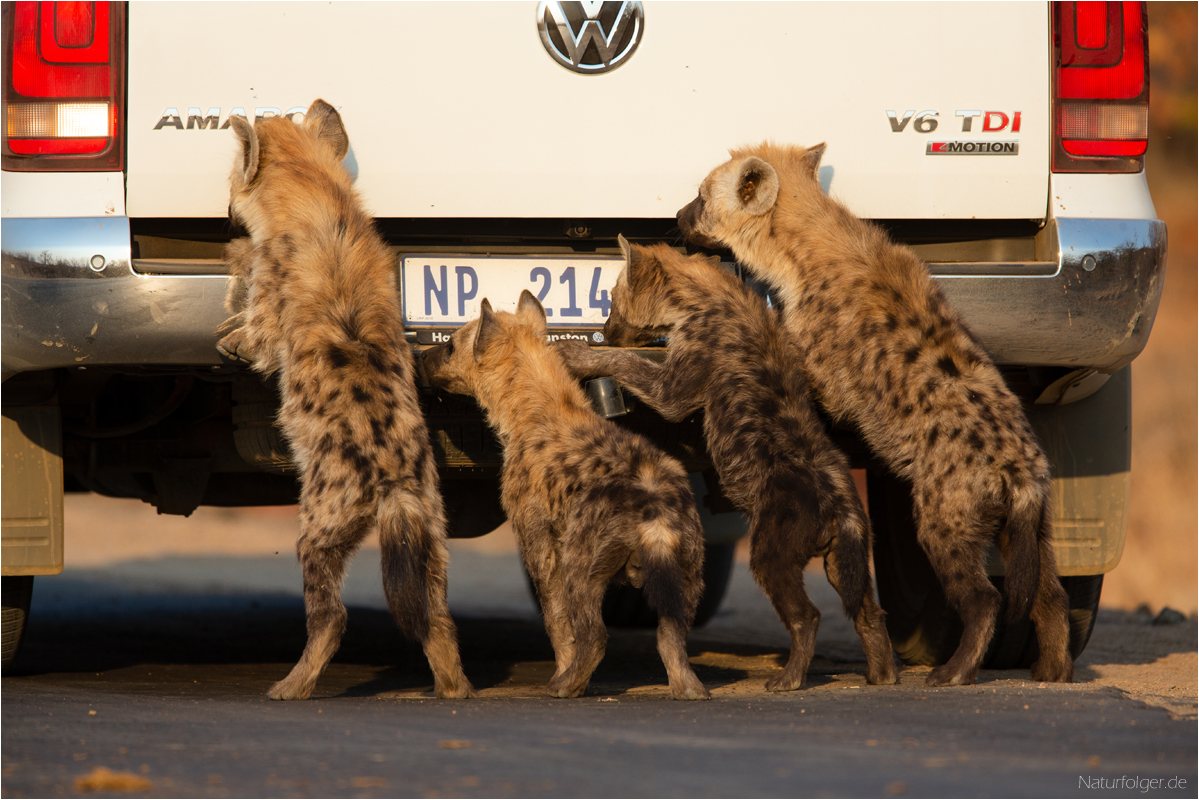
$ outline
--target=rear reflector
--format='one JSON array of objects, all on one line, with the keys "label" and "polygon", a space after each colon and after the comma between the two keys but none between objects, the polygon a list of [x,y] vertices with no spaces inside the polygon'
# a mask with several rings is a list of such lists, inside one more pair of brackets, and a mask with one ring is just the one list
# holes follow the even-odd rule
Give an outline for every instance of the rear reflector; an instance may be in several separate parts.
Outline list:
[{"label": "rear reflector", "polygon": [[1146,8],[1141,2],[1054,2],[1051,7],[1054,54],[1054,91],[1056,124],[1052,170],[1056,172],[1137,172],[1143,169],[1143,155],[1147,149],[1149,83]]},{"label": "rear reflector", "polygon": [[3,169],[18,171],[74,171],[119,170],[123,167],[125,55],[124,43],[125,7],[123,3],[91,2],[3,2],[3,20],[5,80],[4,88]]}]

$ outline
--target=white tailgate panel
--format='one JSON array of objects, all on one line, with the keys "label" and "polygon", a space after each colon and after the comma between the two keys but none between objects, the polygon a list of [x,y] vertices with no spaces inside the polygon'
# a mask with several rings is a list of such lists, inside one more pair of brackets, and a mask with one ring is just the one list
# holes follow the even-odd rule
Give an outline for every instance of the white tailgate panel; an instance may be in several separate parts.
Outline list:
[{"label": "white tailgate panel", "polygon": [[[130,5],[128,210],[131,217],[218,217],[227,213],[227,176],[236,150],[230,130],[154,128],[166,109],[219,109],[222,125],[233,107],[296,108],[319,96],[341,109],[352,142],[350,165],[372,214],[387,217],[672,217],[731,146],[769,139],[800,144],[829,143],[821,179],[860,216],[876,218],[1044,218],[1047,209],[1049,123],[1048,10],[1045,3],[645,3],[645,36],[626,64],[605,75],[577,75],[555,64],[543,49],[536,28],[536,1],[498,3],[142,3]],[[1018,156],[926,156],[928,140],[1019,139]],[[958,109],[1022,113],[1020,133],[981,133],[982,118],[964,135]],[[936,132],[892,131],[887,111],[939,111]]]}]

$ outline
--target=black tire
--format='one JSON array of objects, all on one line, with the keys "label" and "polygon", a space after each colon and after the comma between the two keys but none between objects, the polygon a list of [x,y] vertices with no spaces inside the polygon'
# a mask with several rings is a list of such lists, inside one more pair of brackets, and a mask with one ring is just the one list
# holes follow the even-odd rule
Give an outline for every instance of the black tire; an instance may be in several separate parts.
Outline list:
[{"label": "black tire", "polygon": [[[714,616],[726,592],[734,563],[735,543],[723,544],[705,543],[705,555],[703,575],[705,589],[697,607],[694,626],[703,625]],[[624,628],[656,628],[658,623],[656,612],[648,605],[641,590],[627,584],[614,584],[609,586],[604,598],[602,612],[604,621],[607,625]]]},{"label": "black tire", "polygon": [[2,640],[2,665],[6,666],[15,659],[20,649],[29,614],[34,576],[5,576],[0,581],[0,595],[2,595],[2,619],[0,619],[0,632]]},{"label": "black tire", "polygon": [[[943,665],[957,648],[962,632],[962,625],[956,613],[949,607],[938,580],[916,538],[912,509],[910,484],[872,469],[868,475],[869,510],[874,534],[874,561],[880,604],[887,613],[886,621],[893,648],[905,664],[927,666]],[[983,662],[983,668],[995,669],[1029,668],[1039,655],[1033,624],[1027,618],[1008,625],[1001,618],[997,621],[994,635]],[[1060,577],[1070,604],[1070,652],[1075,659],[1083,652],[1095,625],[1102,583],[1102,575]],[[1002,578],[992,578],[992,582],[1002,591]]]}]

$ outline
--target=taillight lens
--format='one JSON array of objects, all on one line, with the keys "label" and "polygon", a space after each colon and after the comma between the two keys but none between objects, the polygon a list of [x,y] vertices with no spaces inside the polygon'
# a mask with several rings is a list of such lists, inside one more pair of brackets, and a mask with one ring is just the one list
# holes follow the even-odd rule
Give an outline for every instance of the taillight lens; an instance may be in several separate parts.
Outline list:
[{"label": "taillight lens", "polygon": [[3,2],[2,7],[5,75],[2,156],[5,171],[117,171],[123,169],[124,141],[125,42],[125,3],[105,2]]},{"label": "taillight lens", "polygon": [[1051,5],[1054,58],[1055,138],[1052,170],[1056,172],[1140,172],[1148,140],[1149,71],[1146,8],[1142,2],[1055,2]]}]

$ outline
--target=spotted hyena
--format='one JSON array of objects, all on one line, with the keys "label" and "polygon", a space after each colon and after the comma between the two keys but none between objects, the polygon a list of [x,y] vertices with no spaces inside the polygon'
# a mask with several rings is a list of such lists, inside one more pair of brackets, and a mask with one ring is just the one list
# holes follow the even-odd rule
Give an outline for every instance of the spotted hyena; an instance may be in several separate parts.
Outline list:
[{"label": "spotted hyena", "polygon": [[659,365],[626,350],[596,350],[579,341],[557,344],[570,370],[581,377],[610,375],[669,420],[676,421],[702,409],[707,446],[726,496],[750,519],[751,570],[790,633],[793,647],[785,669],[765,684],[770,691],[785,691],[802,687],[812,657],[820,615],[803,588],[803,570],[812,557],[824,555],[827,572],[862,640],[868,661],[867,678],[871,684],[891,684],[898,680],[882,613],[874,598],[869,571],[870,528],[843,454],[833,445],[812,407],[806,382],[796,367],[801,358],[772,311],[736,277],[701,256],[687,257],[664,245],[634,246],[619,238],[627,263],[615,286],[605,336],[616,347],[640,347],[665,334],[669,340],[665,361]]},{"label": "spotted hyena", "polygon": [[301,659],[288,676],[268,690],[274,699],[306,699],[339,644],[347,615],[339,596],[346,562],[370,530],[379,531],[384,586],[390,610],[404,632],[424,644],[439,697],[468,697],[474,692],[461,667],[455,628],[447,607],[445,519],[428,435],[416,397],[413,357],[404,337],[394,278],[394,260],[361,207],[342,162],[349,144],[340,116],[331,106],[317,99],[300,126],[283,117],[260,120],[254,125],[234,116],[233,125],[240,147],[231,178],[230,216],[246,228],[250,238],[231,241],[226,254],[232,270],[227,307],[239,311],[222,328],[231,332],[217,345],[225,353],[250,360],[263,375],[278,373],[282,399],[278,420],[300,471],[300,533],[297,550],[303,573],[309,639]]},{"label": "spotted hyena", "polygon": [[1074,667],[1068,651],[1067,599],[1056,575],[1050,518],[1048,463],[1017,400],[988,356],[941,293],[916,255],[823,193],[816,177],[824,144],[809,149],[765,144],[737,151],[703,180],[698,197],[678,213],[680,228],[692,243],[730,247],[741,264],[776,288],[786,326],[803,355],[803,366],[820,403],[836,418],[854,422],[876,455],[912,483],[919,539],[965,629],[956,653],[927,677],[930,685],[973,683],[992,634],[1001,598],[983,570],[987,544],[997,540],[1007,566],[1004,584],[1008,616],[1013,620],[1031,612],[1041,653],[1031,672],[1038,681],[1070,681]]},{"label": "spotted hyena", "polygon": [[557,353],[547,343],[544,308],[528,291],[522,291],[516,313],[495,312],[484,299],[481,317],[458,330],[448,343],[426,351],[424,362],[431,383],[448,391],[475,397],[505,449],[500,498],[518,540],[524,563],[540,597],[548,634],[554,647],[557,669],[547,688],[552,696],[573,697],[582,694],[605,652],[606,632],[601,616],[602,597],[611,578],[625,578],[642,590],[659,615],[658,650],[666,666],[671,691],[677,699],[707,699],[709,695],[688,664],[685,644],[702,590],[703,535],[687,475],[680,464],[642,438],[596,415]]}]

